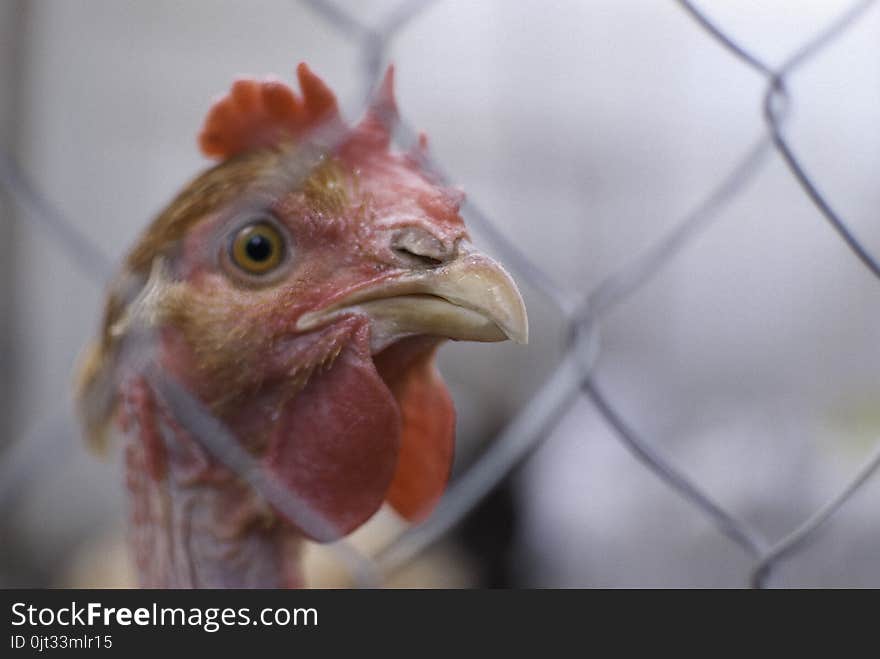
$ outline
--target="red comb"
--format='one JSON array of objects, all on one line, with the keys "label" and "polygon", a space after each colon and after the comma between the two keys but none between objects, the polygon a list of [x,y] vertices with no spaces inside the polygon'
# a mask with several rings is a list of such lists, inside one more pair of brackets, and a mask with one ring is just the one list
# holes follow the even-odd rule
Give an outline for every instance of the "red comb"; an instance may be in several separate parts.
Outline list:
[{"label": "red comb", "polygon": [[299,136],[339,114],[335,94],[303,62],[296,68],[302,96],[298,97],[289,86],[278,80],[237,79],[229,93],[214,104],[208,113],[198,138],[200,149],[205,156],[222,160],[252,149],[270,147]]}]

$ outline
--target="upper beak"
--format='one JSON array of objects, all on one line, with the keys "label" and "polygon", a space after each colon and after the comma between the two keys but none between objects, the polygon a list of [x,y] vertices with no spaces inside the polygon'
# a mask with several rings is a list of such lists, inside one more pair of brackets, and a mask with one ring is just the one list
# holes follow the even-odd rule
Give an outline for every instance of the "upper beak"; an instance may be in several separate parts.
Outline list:
[{"label": "upper beak", "polygon": [[371,350],[376,353],[401,337],[415,335],[433,335],[457,340],[500,341],[507,339],[524,344],[528,342],[528,322],[524,302],[513,280],[499,264],[468,245],[460,244],[455,258],[433,268],[420,268],[360,289],[322,309],[304,314],[297,323],[297,328],[303,331],[318,327],[334,317],[351,312],[364,313],[372,319]]}]

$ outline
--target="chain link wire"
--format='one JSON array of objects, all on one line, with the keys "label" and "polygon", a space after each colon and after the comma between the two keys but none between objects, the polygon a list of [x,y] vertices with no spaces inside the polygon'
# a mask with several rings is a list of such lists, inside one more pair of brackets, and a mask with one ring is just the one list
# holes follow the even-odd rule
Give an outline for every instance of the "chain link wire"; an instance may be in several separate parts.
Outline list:
[{"label": "chain link wire", "polygon": [[[708,230],[723,210],[755,182],[775,151],[820,214],[869,272],[880,278],[880,264],[850,228],[808,172],[785,132],[785,121],[793,102],[787,81],[805,63],[818,55],[874,6],[876,0],[858,0],[774,68],[730,36],[712,17],[691,0],[674,0],[700,30],[767,83],[755,117],[763,121],[763,131],[708,195],[651,247],[605,277],[586,294],[560,283],[503,233],[477,203],[469,199],[461,211],[469,224],[478,229],[510,270],[549,300],[566,321],[568,344],[554,372],[492,442],[488,450],[451,484],[437,509],[427,521],[406,531],[374,556],[365,556],[343,540],[331,548],[359,586],[376,586],[448,533],[521,462],[525,460],[547,437],[581,395],[587,397],[623,446],[641,463],[753,559],[748,583],[757,588],[766,587],[776,567],[805,549],[823,527],[880,469],[880,444],[840,491],[795,529],[777,540],[766,539],[757,529],[731,513],[698,486],[624,416],[598,383],[594,368],[601,351],[600,331],[605,315],[650,281],[702,232]],[[374,27],[365,23],[329,0],[298,0],[358,48],[364,99],[368,101],[382,74],[395,37],[441,0],[404,0]],[[0,185],[21,207],[26,218],[40,224],[98,285],[108,282],[112,263],[81,230],[42,194],[7,151],[0,150]],[[226,430],[177,384],[154,372],[160,393],[191,427],[212,428],[205,449],[241,475],[278,508],[301,511],[303,503],[263,480]],[[33,431],[4,454],[1,473],[25,472],[39,460],[33,446],[41,434]],[[400,117],[394,137],[401,144],[412,144],[417,135],[405,117]],[[426,155],[424,166],[443,182],[451,180],[443,165]],[[0,503],[14,497],[14,488],[0,488]]]}]

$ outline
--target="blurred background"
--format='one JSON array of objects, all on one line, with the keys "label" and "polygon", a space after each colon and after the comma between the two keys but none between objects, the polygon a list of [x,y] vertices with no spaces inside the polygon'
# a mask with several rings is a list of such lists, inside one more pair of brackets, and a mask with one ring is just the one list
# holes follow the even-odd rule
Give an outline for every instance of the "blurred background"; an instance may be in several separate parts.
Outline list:
[{"label": "blurred background", "polygon": [[[765,81],[719,46],[674,2],[594,0],[441,0],[431,3],[396,36],[388,55],[397,65],[398,103],[410,123],[429,134],[434,155],[510,240],[553,277],[583,294],[663,237],[722,180],[765,130],[760,107]],[[604,322],[597,379],[626,420],[723,506],[774,541],[787,534],[846,484],[880,438],[880,286],[821,218],[778,157],[772,154],[759,173],[689,246]],[[195,146],[195,134],[209,105],[236,75],[274,73],[292,81],[295,63],[306,60],[337,92],[348,118],[357,118],[363,95],[362,62],[356,45],[306,4],[292,0],[0,0],[0,145],[45,195],[110,258],[118,260],[137,235],[190,177],[207,165]],[[0,586],[126,585],[132,579],[124,547],[121,473],[114,459],[99,461],[85,451],[71,411],[71,373],[80,349],[97,329],[103,291],[47,229],[0,191],[4,256],[0,261],[0,494]],[[586,398],[567,411],[539,448],[456,530],[395,583],[421,586],[734,587],[745,586],[753,559],[629,454]],[[808,170],[867,247],[880,254],[880,11],[876,7],[790,77],[791,115],[785,129]],[[452,344],[441,350],[441,366],[459,410],[459,474],[556,369],[565,349],[565,320],[546,298],[515,273],[531,315],[530,346]],[[880,476],[868,481],[809,545],[778,566],[774,586],[880,586]],[[777,64],[849,5],[833,0],[706,0],[699,5],[730,34],[771,64]],[[395,9],[393,0],[339,1],[336,6],[373,25]],[[338,575],[316,558],[314,584],[332,584]],[[376,537],[397,532],[394,521],[373,523]],[[494,246],[475,230],[475,242],[491,252]]]}]

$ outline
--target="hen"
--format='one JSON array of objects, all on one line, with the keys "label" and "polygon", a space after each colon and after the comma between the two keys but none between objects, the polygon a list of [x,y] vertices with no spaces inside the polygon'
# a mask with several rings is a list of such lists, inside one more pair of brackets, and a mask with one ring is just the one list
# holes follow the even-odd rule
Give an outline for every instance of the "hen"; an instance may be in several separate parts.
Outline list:
[{"label": "hen", "polygon": [[[141,584],[150,587],[295,587],[303,585],[297,561],[304,538],[325,542],[341,538],[367,521],[386,502],[411,522],[425,519],[443,492],[450,471],[454,441],[454,406],[433,362],[442,340],[527,341],[527,315],[516,285],[497,263],[473,248],[459,212],[462,194],[443,186],[424,168],[425,137],[407,154],[391,149],[391,132],[396,116],[390,68],[363,120],[350,127],[341,118],[334,95],[303,63],[297,69],[301,95],[279,81],[242,79],[210,110],[199,138],[201,151],[220,163],[194,179],[143,233],[111,287],[99,338],[87,349],[78,378],[77,401],[87,436],[100,447],[112,429],[122,437],[129,504],[131,546]],[[178,414],[181,403],[156,384],[156,372],[192,396],[281,491],[306,509],[281,509],[208,449],[211,431],[194,427]]]}]

